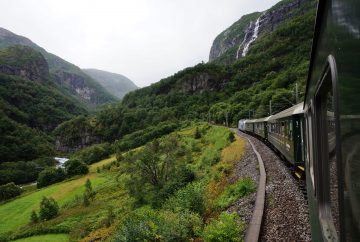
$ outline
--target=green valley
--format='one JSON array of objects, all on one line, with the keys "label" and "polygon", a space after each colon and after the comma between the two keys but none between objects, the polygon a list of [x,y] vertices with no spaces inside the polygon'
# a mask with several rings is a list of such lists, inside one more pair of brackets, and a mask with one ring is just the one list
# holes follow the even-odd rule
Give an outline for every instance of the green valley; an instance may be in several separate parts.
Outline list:
[{"label": "green valley", "polygon": [[[214,39],[209,55],[209,60],[184,69],[141,89],[123,75],[94,69],[83,69],[47,51],[27,38],[0,27],[0,242],[17,241],[198,241],[243,241],[249,218],[240,212],[238,200],[245,199],[253,207],[256,194],[258,165],[251,167],[254,176],[248,174],[245,154],[249,146],[246,140],[232,133],[229,128],[236,126],[239,119],[264,117],[283,110],[303,100],[314,28],[316,0],[284,0],[265,11],[246,14],[222,32]],[[92,58],[106,59],[104,54]]]}]

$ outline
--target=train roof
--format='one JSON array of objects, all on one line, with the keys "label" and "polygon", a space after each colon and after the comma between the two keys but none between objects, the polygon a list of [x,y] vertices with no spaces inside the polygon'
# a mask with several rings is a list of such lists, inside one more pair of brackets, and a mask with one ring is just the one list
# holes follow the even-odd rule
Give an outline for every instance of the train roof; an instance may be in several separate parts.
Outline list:
[{"label": "train roof", "polygon": [[257,119],[253,119],[249,120],[251,119],[247,119],[243,122],[246,123],[254,123],[256,120]]},{"label": "train roof", "polygon": [[253,120],[253,123],[261,122],[265,122],[269,120],[272,116],[268,116],[268,117],[261,118]]},{"label": "train roof", "polygon": [[303,102],[302,102],[295,105],[294,106],[280,112],[276,114],[269,117],[267,121],[275,120],[278,119],[294,115],[299,114],[300,114],[304,113],[303,106]]}]

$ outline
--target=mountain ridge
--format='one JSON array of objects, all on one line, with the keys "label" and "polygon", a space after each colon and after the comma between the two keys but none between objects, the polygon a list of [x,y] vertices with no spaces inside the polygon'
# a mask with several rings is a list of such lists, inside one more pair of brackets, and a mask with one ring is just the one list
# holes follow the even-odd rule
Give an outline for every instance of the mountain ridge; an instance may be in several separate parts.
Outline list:
[{"label": "mountain ridge", "polygon": [[113,95],[121,99],[122,98],[129,92],[138,89],[139,87],[135,85],[136,84],[127,77],[121,74],[116,73],[97,69],[95,68],[85,68],[81,70],[85,71],[84,72],[95,80],[101,85],[109,92]]},{"label": "mountain ridge", "polygon": [[64,92],[76,98],[81,102],[85,104],[90,108],[100,105],[107,102],[111,102],[117,99],[107,91],[98,83],[86,74],[77,66],[47,51],[26,37],[19,35],[0,27],[0,49],[16,45],[23,45],[31,47],[43,54],[49,66],[49,71],[52,77],[52,80],[57,83],[60,87],[64,89]]}]

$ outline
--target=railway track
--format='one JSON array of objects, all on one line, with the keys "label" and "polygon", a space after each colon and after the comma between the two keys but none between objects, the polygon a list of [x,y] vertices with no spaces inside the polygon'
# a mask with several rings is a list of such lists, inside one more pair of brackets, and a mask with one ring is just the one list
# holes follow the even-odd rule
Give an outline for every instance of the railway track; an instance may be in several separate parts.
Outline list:
[{"label": "railway track", "polygon": [[[244,241],[311,241],[307,202],[305,182],[294,178],[292,170],[288,166],[278,155],[261,141],[254,137],[236,130],[232,130],[240,136],[249,140],[253,147],[260,155],[263,162],[266,173],[266,181],[264,201],[264,207],[260,215],[261,210],[254,210],[253,217],[262,217],[260,224],[262,229],[252,229],[253,224],[251,221]],[[249,234],[251,233],[259,233],[257,234]]]}]

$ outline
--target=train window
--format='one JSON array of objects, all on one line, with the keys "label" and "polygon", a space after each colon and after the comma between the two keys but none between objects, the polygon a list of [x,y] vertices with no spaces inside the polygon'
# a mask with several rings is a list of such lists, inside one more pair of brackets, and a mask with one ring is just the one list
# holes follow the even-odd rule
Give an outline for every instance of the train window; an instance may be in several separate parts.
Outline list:
[{"label": "train window", "polygon": [[313,146],[313,142],[314,142],[312,134],[313,134],[312,113],[312,109],[309,109],[307,112],[307,121],[306,125],[307,135],[306,137],[307,139],[308,149],[306,153],[306,156],[308,164],[310,175],[313,187],[314,188],[315,188],[314,175],[314,158],[313,153],[314,155]]},{"label": "train window", "polygon": [[289,121],[288,136],[289,140],[293,140],[293,135],[292,137],[293,133],[293,126],[292,121]]},{"label": "train window", "polygon": [[320,83],[315,95],[315,111],[316,129],[316,146],[318,147],[316,156],[318,163],[318,173],[317,171],[319,186],[318,193],[320,205],[319,208],[319,215],[321,220],[324,236],[331,240],[338,240],[338,236],[340,231],[339,198],[339,187],[338,170],[339,166],[336,157],[336,148],[337,142],[335,128],[335,102],[333,93],[332,78],[332,73],[330,68],[328,65],[327,68]]}]

